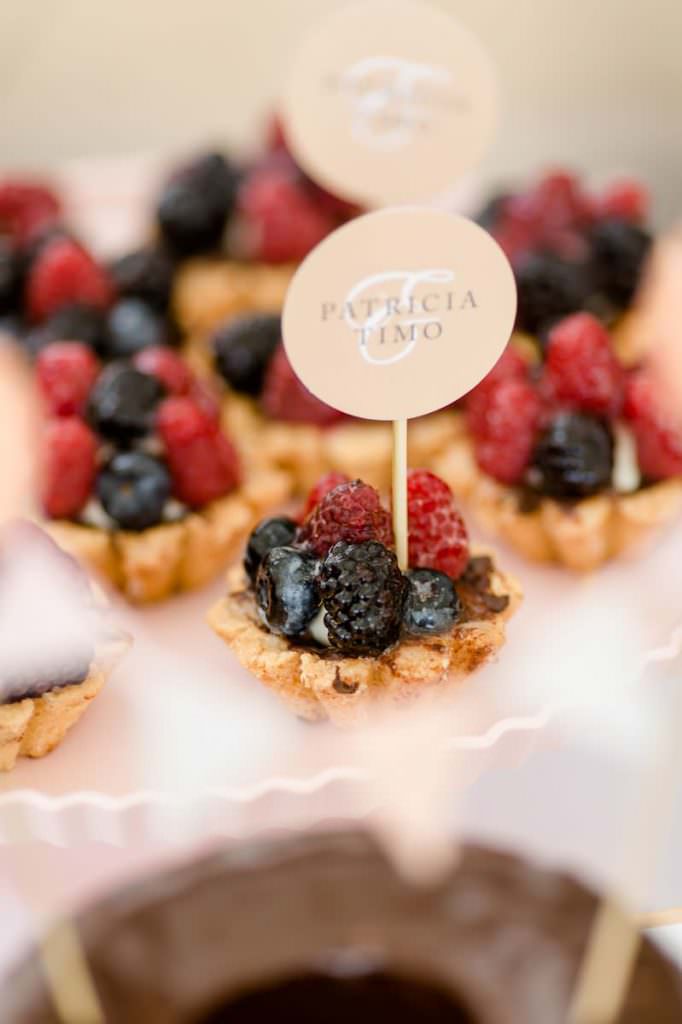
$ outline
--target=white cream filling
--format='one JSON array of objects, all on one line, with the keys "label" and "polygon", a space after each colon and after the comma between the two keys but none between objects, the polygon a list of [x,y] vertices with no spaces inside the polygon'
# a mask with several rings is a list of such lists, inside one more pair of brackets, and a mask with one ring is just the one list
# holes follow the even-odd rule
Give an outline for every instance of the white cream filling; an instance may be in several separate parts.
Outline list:
[{"label": "white cream filling", "polygon": [[614,459],[612,475],[612,487],[618,493],[626,494],[636,491],[641,483],[641,475],[638,463],[636,443],[634,436],[630,429],[623,423],[616,423],[614,431]]},{"label": "white cream filling", "polygon": [[308,631],[311,637],[321,646],[330,647],[328,631],[324,621],[325,610],[323,605],[316,616],[310,623],[308,627]]},{"label": "white cream filling", "polygon": [[[117,523],[107,514],[99,500],[95,497],[91,497],[80,515],[80,522],[85,525],[109,531],[120,529]],[[177,499],[169,498],[164,506],[161,523],[171,523],[180,521],[187,515],[188,511],[187,507]]]}]

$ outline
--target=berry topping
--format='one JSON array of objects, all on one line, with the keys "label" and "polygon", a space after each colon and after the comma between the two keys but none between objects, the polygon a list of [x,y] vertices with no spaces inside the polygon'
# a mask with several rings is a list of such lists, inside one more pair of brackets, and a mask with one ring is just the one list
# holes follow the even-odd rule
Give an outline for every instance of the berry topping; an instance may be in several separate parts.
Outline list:
[{"label": "berry topping", "polygon": [[92,391],[88,408],[88,417],[98,431],[105,439],[124,445],[148,434],[153,427],[155,410],[165,391],[161,384],[154,378],[126,364],[114,363],[104,369]]},{"label": "berry topping", "polygon": [[141,372],[153,376],[162,383],[168,394],[177,395],[185,395],[192,389],[194,382],[193,374],[188,366],[176,352],[166,346],[151,346],[140,351],[135,355],[132,361],[134,367]]},{"label": "berry topping", "polygon": [[15,309],[19,300],[20,282],[20,267],[15,248],[7,238],[0,236],[0,314],[10,313]]},{"label": "berry topping", "polygon": [[407,487],[409,531],[409,564],[414,567],[436,569],[456,579],[464,570],[469,558],[468,534],[452,493],[447,484],[434,474],[426,470],[411,470],[408,474]]},{"label": "berry topping", "polygon": [[514,484],[520,481],[530,461],[534,445],[541,412],[541,402],[533,386],[526,379],[510,377],[491,389],[485,399],[475,409],[475,416],[469,419],[477,462],[484,472],[503,483]]},{"label": "berry topping", "polygon": [[651,236],[639,226],[623,219],[611,219],[598,222],[591,233],[593,272],[598,289],[620,308],[624,308],[632,301],[640,281],[645,261],[652,243]]},{"label": "berry topping", "polygon": [[349,483],[350,479],[347,475],[338,471],[331,471],[322,477],[312,489],[307,498],[301,517],[302,522],[308,517],[327,494],[341,484]]},{"label": "berry topping", "polygon": [[214,333],[212,340],[216,366],[222,376],[236,391],[255,396],[260,395],[268,365],[281,339],[281,319],[279,315],[259,313],[243,315],[232,319]]},{"label": "berry topping", "polygon": [[250,173],[239,191],[239,206],[245,220],[254,258],[273,263],[302,260],[336,225],[336,220],[315,202],[314,196],[306,189],[304,179],[291,160],[283,154],[277,159],[271,159]]},{"label": "berry topping", "polygon": [[101,353],[106,347],[106,334],[105,317],[102,311],[83,304],[71,304],[60,309],[50,316],[45,322],[34,328],[24,337],[23,342],[25,346],[32,355],[36,355],[44,347],[54,341],[81,341]]},{"label": "berry topping", "polygon": [[611,345],[610,336],[599,320],[589,313],[581,312],[572,315],[557,324],[549,333],[546,354],[545,382],[550,396],[558,403],[584,411],[607,416],[616,416],[622,403],[623,385],[623,373]]},{"label": "berry topping", "polygon": [[99,474],[96,485],[97,494],[106,513],[124,530],[140,531],[156,525],[162,521],[165,504],[170,495],[171,487],[170,476],[166,467],[161,461],[145,453],[133,451],[116,454]]},{"label": "berry topping", "polygon": [[615,218],[629,221],[635,223],[641,223],[646,219],[650,205],[648,192],[641,183],[636,180],[623,179],[612,183],[597,203],[597,215],[599,219],[610,219]]},{"label": "berry topping", "polygon": [[221,154],[210,153],[181,169],[167,184],[161,196],[157,211],[159,226],[162,237],[171,250],[181,256],[189,256],[214,249],[220,244],[228,219],[234,204],[237,176],[236,171]]},{"label": "berry topping", "polygon": [[29,314],[33,320],[41,321],[60,308],[75,303],[79,303],[105,309],[111,301],[113,294],[112,284],[107,274],[80,245],[67,237],[57,237],[44,247],[35,260],[29,273],[26,288],[26,302]]},{"label": "berry topping", "polygon": [[273,517],[265,520],[258,524],[250,535],[244,558],[244,568],[252,582],[255,582],[257,573],[263,559],[270,550],[274,548],[285,547],[293,544],[297,530],[297,524],[292,520],[285,517]]},{"label": "berry topping", "polygon": [[272,632],[292,638],[301,636],[320,608],[320,593],[317,580],[317,561],[308,554],[292,547],[281,546],[272,548],[264,557],[257,573],[255,586],[256,600],[266,624]]},{"label": "berry topping", "polygon": [[517,268],[516,275],[518,294],[518,327],[535,335],[546,325],[582,308],[591,290],[582,265],[566,261],[550,253],[534,253],[525,258]]},{"label": "berry topping", "polygon": [[189,397],[170,397],[160,405],[157,417],[157,428],[165,447],[167,461],[173,480],[173,492],[178,499],[191,507],[202,506],[226,494],[235,487],[239,479],[239,468],[238,457],[232,444],[213,417],[194,399]]},{"label": "berry topping", "polygon": [[500,193],[492,196],[478,212],[475,218],[476,222],[487,231],[492,231],[498,224],[504,212],[506,204],[510,197],[510,193]]},{"label": "berry topping", "polygon": [[403,614],[403,625],[407,633],[415,635],[431,635],[444,633],[451,629],[459,618],[461,607],[459,598],[452,579],[442,572],[427,568],[418,568],[407,573],[408,587]]},{"label": "berry topping", "polygon": [[52,342],[39,353],[36,363],[37,381],[50,413],[59,416],[69,416],[75,414],[82,414],[85,410],[88,398],[99,373],[99,363],[89,347],[78,341]]},{"label": "berry topping", "polygon": [[627,384],[624,413],[635,435],[640,470],[645,477],[651,480],[659,480],[682,474],[682,421],[676,418],[657,401],[655,383],[645,371],[632,374]]},{"label": "berry topping", "polygon": [[117,292],[121,296],[140,299],[160,312],[165,312],[169,305],[173,276],[173,263],[169,256],[160,249],[148,247],[136,250],[125,255],[117,260],[111,265],[110,270]]},{"label": "berry topping", "polygon": [[96,473],[97,439],[87,425],[76,416],[51,420],[47,423],[44,434],[43,477],[42,503],[45,514],[51,518],[72,518],[78,515],[90,497]]},{"label": "berry topping", "polygon": [[359,480],[341,484],[327,493],[300,528],[299,541],[320,557],[324,557],[331,547],[339,541],[358,544],[371,540],[387,546],[393,545],[392,528],[390,515],[382,505],[379,494],[375,489]]},{"label": "berry topping", "polygon": [[54,194],[48,189],[40,185],[14,181],[6,181],[0,184],[0,222],[10,233],[17,242],[23,244],[49,225],[55,222],[60,212],[59,202]]},{"label": "berry topping", "polygon": [[118,301],[110,310],[107,321],[107,332],[108,336],[107,355],[111,358],[123,358],[131,356],[147,347],[164,345],[168,341],[165,321],[160,314],[142,300],[137,298],[125,298]]},{"label": "berry topping", "polygon": [[319,426],[328,426],[343,418],[343,414],[320,401],[306,388],[296,375],[288,359],[284,348],[281,344],[272,357],[265,376],[262,395],[262,405],[265,412],[270,418],[293,422],[310,423]]},{"label": "berry topping", "polygon": [[319,576],[321,593],[325,611],[324,620],[331,646],[348,655],[369,655],[378,654],[397,641],[400,633],[403,607],[407,583],[398,566],[395,553],[377,541],[369,540],[361,543],[338,542],[330,550],[320,568]]},{"label": "berry topping", "polygon": [[556,498],[578,499],[594,495],[610,486],[613,468],[613,440],[609,427],[602,419],[586,414],[565,412],[557,415],[542,432],[534,452],[528,479],[531,486],[544,495]]},{"label": "berry topping", "polygon": [[528,364],[516,347],[509,344],[498,361],[484,379],[467,395],[465,400],[467,413],[472,430],[482,417],[484,418],[490,394],[502,380],[511,379],[527,380],[528,374]]}]

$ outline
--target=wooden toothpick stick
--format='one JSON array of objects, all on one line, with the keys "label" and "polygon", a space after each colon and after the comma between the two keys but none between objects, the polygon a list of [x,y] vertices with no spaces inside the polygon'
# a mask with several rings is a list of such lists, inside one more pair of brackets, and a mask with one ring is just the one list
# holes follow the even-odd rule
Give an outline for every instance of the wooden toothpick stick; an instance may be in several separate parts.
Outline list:
[{"label": "wooden toothpick stick", "polygon": [[398,562],[401,570],[405,571],[408,567],[408,518],[407,495],[407,419],[401,419],[393,421],[393,452],[392,475],[392,509],[394,537]]}]

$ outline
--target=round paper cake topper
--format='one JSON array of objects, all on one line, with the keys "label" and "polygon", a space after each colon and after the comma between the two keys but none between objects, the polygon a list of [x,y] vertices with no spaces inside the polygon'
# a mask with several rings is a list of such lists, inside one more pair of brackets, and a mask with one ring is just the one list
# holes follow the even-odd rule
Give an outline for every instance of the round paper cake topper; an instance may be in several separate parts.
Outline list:
[{"label": "round paper cake topper", "polygon": [[326,238],[302,263],[289,286],[283,313],[283,341],[295,372],[312,393],[333,407],[353,416],[381,420],[395,420],[420,416],[450,404],[473,388],[496,363],[511,336],[516,312],[516,289],[512,269],[498,244],[476,223],[440,210],[426,207],[401,207],[374,212],[351,221]]},{"label": "round paper cake topper", "polygon": [[281,108],[287,139],[296,158],[315,180],[342,196],[374,206],[425,199],[449,187],[478,162],[492,138],[496,117],[496,87],[491,62],[475,37],[442,11],[407,0],[369,0],[337,11],[306,38],[295,57]]}]

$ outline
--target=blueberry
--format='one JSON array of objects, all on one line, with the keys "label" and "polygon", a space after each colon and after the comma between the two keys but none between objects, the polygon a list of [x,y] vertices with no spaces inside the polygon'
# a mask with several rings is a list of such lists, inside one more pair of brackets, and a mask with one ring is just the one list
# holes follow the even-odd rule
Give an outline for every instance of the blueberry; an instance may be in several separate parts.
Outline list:
[{"label": "blueberry", "polygon": [[528,483],[541,494],[560,499],[578,499],[590,496],[610,487],[613,468],[613,438],[608,424],[597,417],[585,414],[564,412],[557,415],[542,432],[537,443],[528,473]]},{"label": "blueberry", "polygon": [[292,544],[298,528],[294,521],[285,517],[277,517],[264,520],[255,527],[249,538],[244,559],[244,568],[252,582],[255,583],[258,570],[265,555],[273,548]]},{"label": "blueberry", "polygon": [[583,265],[564,260],[553,254],[541,252],[529,254],[515,270],[518,293],[518,311],[517,322],[519,328],[532,334],[538,334],[546,324],[583,308],[592,289],[592,282]]},{"label": "blueberry", "polygon": [[116,285],[118,296],[141,299],[160,312],[165,312],[169,305],[174,269],[173,262],[169,256],[159,248],[146,247],[130,252],[112,263],[110,271]]},{"label": "blueberry", "polygon": [[220,244],[228,219],[234,205],[238,176],[235,170],[224,157],[212,152],[179,171],[165,187],[158,204],[157,213],[161,236],[171,251],[180,256],[189,256],[212,250]]},{"label": "blueberry", "polygon": [[85,304],[75,303],[60,308],[43,324],[27,333],[23,339],[23,343],[30,353],[35,356],[48,344],[54,341],[69,340],[82,342],[99,352],[103,352],[106,337],[105,316],[100,310]]},{"label": "blueberry", "polygon": [[95,429],[106,439],[122,444],[126,444],[146,435],[152,428],[156,406],[165,393],[164,388],[156,378],[140,372],[126,364],[113,363],[101,373],[91,395],[88,410],[88,417]]},{"label": "blueberry", "polygon": [[320,606],[320,594],[317,579],[317,561],[311,556],[290,546],[281,546],[270,549],[263,560],[257,574],[255,588],[257,602],[264,620],[272,632],[289,637],[300,637],[315,616]]},{"label": "blueberry", "polygon": [[223,377],[235,390],[255,397],[261,393],[265,374],[270,360],[281,339],[281,319],[279,315],[265,314],[248,314],[231,320],[215,332],[212,340],[216,366]]},{"label": "blueberry", "polygon": [[652,243],[651,236],[639,226],[620,219],[607,219],[596,224],[591,234],[593,272],[598,289],[619,308],[625,308],[631,303],[640,281],[644,264]]},{"label": "blueberry", "polygon": [[407,574],[408,588],[403,614],[403,626],[408,633],[416,635],[432,635],[448,632],[458,620],[461,609],[460,601],[453,580],[442,572],[425,568],[413,569]]},{"label": "blueberry", "polygon": [[168,344],[164,318],[143,300],[136,298],[125,298],[118,301],[109,312],[107,320],[108,350],[107,354],[112,358],[128,357],[148,347]]},{"label": "blueberry", "polygon": [[7,314],[15,311],[20,299],[20,271],[19,262],[14,247],[8,239],[0,236],[0,314]]},{"label": "blueberry", "polygon": [[171,480],[168,470],[163,462],[145,453],[132,451],[116,454],[99,474],[96,485],[97,495],[107,513],[122,529],[140,531],[162,522],[165,503],[171,494]]}]

